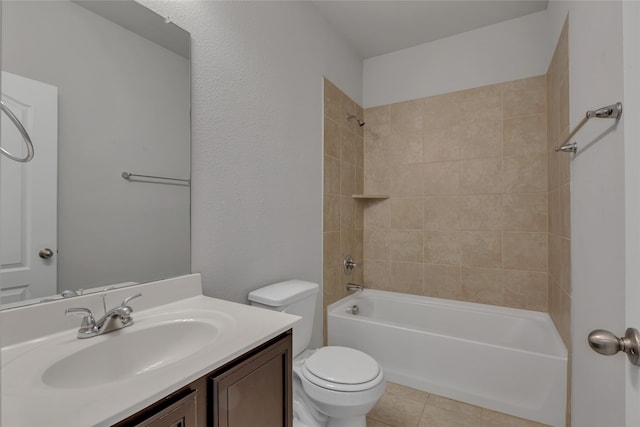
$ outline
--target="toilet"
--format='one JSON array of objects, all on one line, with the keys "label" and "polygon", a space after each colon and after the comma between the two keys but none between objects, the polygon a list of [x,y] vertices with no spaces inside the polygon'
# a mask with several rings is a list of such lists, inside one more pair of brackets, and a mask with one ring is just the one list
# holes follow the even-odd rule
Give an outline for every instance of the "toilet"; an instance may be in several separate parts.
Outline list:
[{"label": "toilet", "polygon": [[384,373],[377,361],[370,356],[356,349],[337,346],[328,346],[317,349],[307,349],[311,339],[317,296],[319,289],[319,284],[298,280],[290,280],[266,286],[250,292],[248,297],[251,305],[301,316],[303,318],[293,327],[293,387],[294,427],[366,427],[366,415],[383,395],[385,388]]}]

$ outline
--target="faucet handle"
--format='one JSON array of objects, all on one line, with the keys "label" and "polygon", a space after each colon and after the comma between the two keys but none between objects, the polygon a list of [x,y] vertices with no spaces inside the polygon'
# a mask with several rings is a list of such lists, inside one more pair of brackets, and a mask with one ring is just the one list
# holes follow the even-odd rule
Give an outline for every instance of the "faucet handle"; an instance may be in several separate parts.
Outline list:
[{"label": "faucet handle", "polygon": [[67,308],[65,311],[65,315],[78,315],[83,317],[80,329],[83,330],[89,329],[95,326],[96,322],[90,309],[84,308]]},{"label": "faucet handle", "polygon": [[128,297],[124,299],[121,305],[122,306],[127,306],[129,302],[135,298],[143,296],[142,295],[142,293],[139,293]]}]

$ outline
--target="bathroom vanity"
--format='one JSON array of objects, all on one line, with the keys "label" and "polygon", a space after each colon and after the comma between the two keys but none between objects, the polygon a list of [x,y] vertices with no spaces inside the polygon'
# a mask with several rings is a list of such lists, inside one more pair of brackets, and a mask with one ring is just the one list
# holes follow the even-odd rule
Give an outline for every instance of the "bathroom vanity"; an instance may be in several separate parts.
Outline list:
[{"label": "bathroom vanity", "polygon": [[[200,276],[196,274],[136,286],[2,311],[0,315],[2,346],[1,364],[2,406],[1,424],[14,427],[49,426],[144,426],[165,427],[210,426],[247,427],[259,425],[264,427],[292,425],[292,394],[291,375],[292,345],[291,330],[299,317],[202,296]],[[134,325],[91,338],[77,339],[80,318],[65,316],[66,308],[85,307],[96,313],[103,311],[102,294],[109,307],[138,292],[143,296],[132,301]]]},{"label": "bathroom vanity", "polygon": [[224,427],[290,427],[292,423],[291,393],[292,389],[291,366],[292,337],[291,331],[287,331],[274,339],[248,352],[222,367],[202,377],[115,425],[117,427],[151,426],[156,427],[190,427],[201,426]]}]

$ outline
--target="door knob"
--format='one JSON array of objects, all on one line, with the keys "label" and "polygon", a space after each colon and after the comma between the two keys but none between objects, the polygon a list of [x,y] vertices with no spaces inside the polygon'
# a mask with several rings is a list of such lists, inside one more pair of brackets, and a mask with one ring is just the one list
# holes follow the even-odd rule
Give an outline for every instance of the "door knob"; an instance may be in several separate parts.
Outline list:
[{"label": "door knob", "polygon": [[52,257],[53,257],[54,253],[51,249],[47,248],[43,248],[45,249],[41,249],[38,254],[43,259],[48,259]]},{"label": "door knob", "polygon": [[640,366],[640,334],[636,328],[628,328],[624,337],[619,338],[609,331],[598,329],[591,332],[588,337],[588,341],[591,348],[598,353],[605,355],[613,355],[620,351],[625,352],[630,362],[635,365]]}]

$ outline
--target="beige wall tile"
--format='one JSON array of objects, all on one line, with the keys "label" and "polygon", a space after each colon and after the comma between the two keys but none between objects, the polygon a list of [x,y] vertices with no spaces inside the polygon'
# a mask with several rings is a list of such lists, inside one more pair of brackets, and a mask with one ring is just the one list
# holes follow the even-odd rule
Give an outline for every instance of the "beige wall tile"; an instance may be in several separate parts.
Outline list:
[{"label": "beige wall tile", "polygon": [[391,144],[392,137],[388,135],[376,136],[365,137],[364,152],[364,160],[365,168],[375,168],[388,167],[390,163],[389,162],[391,150]]},{"label": "beige wall tile", "polygon": [[338,124],[334,121],[327,117],[325,117],[324,124],[324,154],[332,157],[338,159],[340,158],[340,128]]},{"label": "beige wall tile", "polygon": [[546,155],[527,156],[510,158],[503,159],[503,184],[505,193],[542,192],[546,191],[548,187],[547,180],[547,162]]},{"label": "beige wall tile", "polygon": [[506,194],[502,197],[503,203],[503,229],[506,231],[522,231],[543,232],[547,232],[547,222],[549,217],[548,208],[550,205],[546,191],[539,193],[520,193]]},{"label": "beige wall tile", "polygon": [[540,154],[545,154],[547,147],[547,137],[546,116],[543,114],[536,114],[508,119],[503,122],[503,136],[504,140],[503,155],[506,157],[513,157]]},{"label": "beige wall tile", "polygon": [[424,196],[445,195],[456,195],[460,193],[460,162],[455,161],[449,162],[424,163]]},{"label": "beige wall tile", "polygon": [[448,265],[424,264],[424,283],[422,291],[423,295],[432,297],[458,300],[461,298],[460,267]]},{"label": "beige wall tile", "polygon": [[354,209],[354,229],[364,229],[364,212],[365,200],[355,200]]},{"label": "beige wall tile", "polygon": [[546,273],[525,271],[507,270],[503,270],[503,282],[504,302],[507,306],[532,310],[543,311],[547,311],[548,307],[548,277]]},{"label": "beige wall tile", "polygon": [[373,289],[392,291],[391,285],[390,266],[390,262],[387,260],[375,260],[365,259],[364,264],[364,283],[365,287]]},{"label": "beige wall tile", "polygon": [[341,161],[344,162],[349,163],[353,165],[357,165],[358,161],[357,156],[357,141],[359,138],[357,135],[348,130],[343,128],[341,131]]},{"label": "beige wall tile", "polygon": [[356,178],[356,169],[355,165],[343,162],[340,162],[340,194],[344,196],[351,196],[355,194],[356,184],[355,180]]},{"label": "beige wall tile", "polygon": [[341,261],[340,254],[340,232],[328,232],[323,234],[323,269],[326,270],[337,267]]},{"label": "beige wall tile", "polygon": [[518,116],[545,113],[546,107],[546,75],[533,77],[509,82],[503,84],[503,116],[505,119]]},{"label": "beige wall tile", "polygon": [[442,197],[426,197],[424,200],[424,229],[434,231],[449,231],[459,229],[461,205],[461,198],[458,196],[446,196]]},{"label": "beige wall tile", "polygon": [[422,230],[423,228],[424,212],[424,203],[422,198],[393,198],[391,201],[391,228],[398,229],[415,229]]},{"label": "beige wall tile", "polygon": [[559,233],[562,237],[569,238],[570,236],[570,184],[567,183],[562,186],[559,191],[559,202],[560,214],[559,229]]},{"label": "beige wall tile", "polygon": [[557,188],[548,193],[548,204],[549,228],[549,232],[555,235],[559,235],[560,231],[561,214],[560,207],[560,190]]},{"label": "beige wall tile", "polygon": [[364,203],[366,203],[364,210],[364,228],[368,230],[388,230],[390,227],[390,212],[391,200],[372,200]]},{"label": "beige wall tile", "polygon": [[396,292],[414,294],[420,294],[423,283],[423,264],[421,263],[403,262],[391,261],[390,266],[391,287],[395,293]]},{"label": "beige wall tile", "polygon": [[495,157],[502,157],[502,121],[498,120],[480,120],[478,121],[460,121],[460,148],[461,158],[465,159]]},{"label": "beige wall tile", "polygon": [[324,307],[337,301],[342,297],[342,293],[340,289],[341,280],[340,276],[342,272],[339,268],[332,268],[330,269],[325,269],[323,272],[323,287]]},{"label": "beige wall tile", "polygon": [[324,82],[324,115],[334,120],[339,124],[339,120],[341,115],[342,94],[340,90],[333,84],[329,80],[325,79]]},{"label": "beige wall tile", "polygon": [[561,274],[561,266],[562,262],[560,254],[561,252],[561,239],[559,235],[555,234],[549,234],[548,249],[548,271],[550,275],[555,282],[559,283]]},{"label": "beige wall tile", "polygon": [[461,109],[459,117],[461,123],[466,123],[476,121],[488,121],[502,120],[502,85],[498,84],[496,85],[486,86],[472,89],[460,92],[461,100]]},{"label": "beige wall tile", "polygon": [[443,264],[459,266],[461,261],[460,237],[460,233],[455,231],[425,231],[423,239],[424,243],[424,262],[434,264]]},{"label": "beige wall tile", "polygon": [[559,274],[557,278],[559,284],[563,291],[569,295],[571,294],[571,242],[569,239],[561,238],[559,240],[559,249],[558,253],[553,255],[558,257],[559,261]]},{"label": "beige wall tile", "polygon": [[424,98],[424,145],[423,160],[426,162],[456,160],[460,159],[460,150],[459,135],[460,131],[459,118],[459,114],[461,107],[461,97],[459,93],[448,94]]},{"label": "beige wall tile", "polygon": [[354,190],[356,194],[363,194],[364,192],[364,170],[363,168],[358,166],[357,168],[356,166],[355,186],[355,190]]},{"label": "beige wall tile", "polygon": [[354,219],[355,215],[355,205],[357,202],[349,196],[340,196],[340,231],[347,231],[355,229],[355,223]]},{"label": "beige wall tile", "polygon": [[461,233],[461,260],[462,266],[478,267],[497,268],[502,267],[502,233],[497,231],[466,231]]},{"label": "beige wall tile", "polygon": [[548,233],[514,232],[505,232],[503,236],[503,267],[507,269],[548,272]]},{"label": "beige wall tile", "polygon": [[364,110],[364,119],[366,123],[364,127],[364,135],[366,140],[373,136],[378,137],[386,136],[391,134],[390,108],[387,104],[383,106],[369,108]]},{"label": "beige wall tile", "polygon": [[374,259],[381,260],[389,260],[389,232],[386,230],[364,230],[364,258],[374,260]]},{"label": "beige wall tile", "polygon": [[394,133],[390,138],[390,155],[389,159],[393,165],[404,164],[421,163],[423,158],[423,135],[421,130],[410,132],[406,131],[401,133]]},{"label": "beige wall tile", "polygon": [[392,104],[390,106],[391,130],[394,135],[399,135],[419,133],[422,134],[423,126],[423,101],[419,99]]},{"label": "beige wall tile", "polygon": [[389,168],[364,168],[364,193],[369,194],[376,194],[380,195],[385,194],[390,194],[390,175]]},{"label": "beige wall tile", "polygon": [[323,195],[323,232],[334,232],[340,230],[340,196],[330,195]]},{"label": "beige wall tile", "polygon": [[411,164],[409,165],[404,165],[394,166],[390,168],[390,192],[392,196],[422,196],[424,191],[423,164]]},{"label": "beige wall tile", "polygon": [[461,296],[463,300],[468,301],[486,304],[499,305],[503,305],[502,280],[502,269],[491,269],[472,267],[463,267],[461,271]]},{"label": "beige wall tile", "polygon": [[423,98],[423,109],[424,117],[423,124],[425,131],[434,128],[451,128],[459,124],[459,117],[462,106],[462,92],[454,92],[450,93]]},{"label": "beige wall tile", "polygon": [[502,158],[487,158],[485,159],[480,159],[462,160],[461,166],[460,190],[462,194],[498,194],[502,193]]},{"label": "beige wall tile", "polygon": [[502,195],[469,195],[461,197],[460,230],[502,230],[501,212],[502,208]]},{"label": "beige wall tile", "polygon": [[425,128],[424,133],[423,162],[429,162],[460,160],[461,157],[460,140],[460,125],[456,124],[448,128]]},{"label": "beige wall tile", "polygon": [[336,159],[328,156],[324,156],[324,183],[323,187],[324,191],[324,194],[340,195],[340,162]]},{"label": "beige wall tile", "polygon": [[422,230],[391,230],[389,234],[390,238],[390,250],[389,252],[391,261],[403,261],[408,262],[421,263],[423,259],[423,234]]}]

